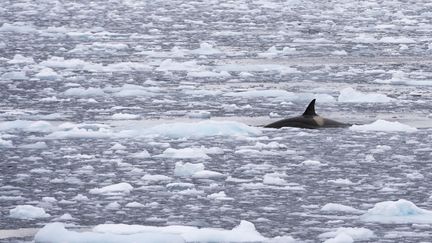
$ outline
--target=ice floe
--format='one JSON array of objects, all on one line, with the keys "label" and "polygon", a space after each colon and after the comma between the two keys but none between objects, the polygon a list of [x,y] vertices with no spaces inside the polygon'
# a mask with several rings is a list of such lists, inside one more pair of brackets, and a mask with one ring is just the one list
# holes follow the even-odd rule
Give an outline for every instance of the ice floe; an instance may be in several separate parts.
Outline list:
[{"label": "ice floe", "polygon": [[395,201],[386,201],[377,203],[373,208],[369,209],[366,213],[361,216],[361,220],[366,221],[382,223],[388,224],[417,223],[432,223],[432,211],[424,209],[419,208],[413,203],[407,200],[401,199]]},{"label": "ice floe", "polygon": [[223,95],[228,96],[247,98],[262,98],[260,97],[273,98],[278,100],[289,101],[304,102],[308,102],[313,99],[317,99],[320,102],[333,102],[336,100],[333,96],[326,94],[301,93],[295,93],[283,90],[248,90],[250,91],[232,92],[228,92]]},{"label": "ice floe", "polygon": [[417,128],[409,126],[396,121],[394,122],[383,120],[380,119],[370,124],[362,125],[354,125],[349,128],[350,130],[357,131],[373,131],[392,132],[416,132]]},{"label": "ice floe", "polygon": [[90,190],[89,192],[92,194],[129,194],[133,189],[133,185],[132,187],[129,183],[123,182],[121,183],[115,184],[106,186],[101,188],[95,188]]},{"label": "ice floe", "polygon": [[230,242],[234,243],[251,242],[259,242],[270,243],[283,242],[288,243],[295,242],[294,238],[287,236],[272,238],[267,238],[263,236],[256,230],[254,225],[247,221],[241,221],[239,225],[230,230],[219,229],[215,228],[199,228],[188,226],[175,225],[162,227],[136,225],[116,224],[105,224],[96,226],[89,232],[78,232],[66,229],[64,224],[60,223],[52,223],[48,224],[38,231],[34,238],[35,242],[39,242],[50,243],[67,241],[68,242],[102,242],[106,243],[113,242],[119,243],[124,242],[139,242],[144,241],[150,243],[164,243],[168,242],[172,243],[203,242]]},{"label": "ice floe", "polygon": [[362,213],[363,211],[350,206],[342,205],[344,204],[332,203],[326,203],[321,209],[321,211],[328,212],[341,212],[359,214],[357,213]]},{"label": "ice floe", "polygon": [[161,155],[157,155],[157,157],[174,158],[182,158],[187,159],[185,158],[194,159],[210,159],[210,157],[206,154],[205,150],[198,148],[187,148],[181,149],[167,148]]},{"label": "ice floe", "polygon": [[176,176],[189,177],[200,171],[203,171],[205,167],[204,164],[200,163],[191,163],[187,162],[187,163],[180,162],[176,162],[175,166],[174,173]]},{"label": "ice floe", "polygon": [[[142,130],[142,135],[154,135],[171,137],[176,138],[193,138],[211,136],[256,136],[262,133],[260,129],[255,127],[248,126],[242,123],[230,121],[212,121],[208,120],[210,121],[205,121],[189,123],[180,123],[163,124],[152,127]],[[128,132],[127,131],[121,135],[127,136]]]},{"label": "ice floe", "polygon": [[13,218],[24,219],[30,219],[43,218],[50,217],[50,215],[46,213],[44,209],[39,207],[37,207],[30,205],[19,205],[9,211],[9,216]]},{"label": "ice floe", "polygon": [[320,234],[318,238],[330,238],[323,242],[330,243],[345,243],[357,241],[367,241],[377,237],[376,236],[373,231],[370,230],[365,228],[343,227],[342,227],[333,231]]},{"label": "ice floe", "polygon": [[340,92],[338,99],[339,102],[357,102],[362,103],[366,102],[367,103],[386,102],[390,102],[395,100],[385,95],[376,93],[364,93],[357,91],[352,88],[349,87],[342,90]]}]

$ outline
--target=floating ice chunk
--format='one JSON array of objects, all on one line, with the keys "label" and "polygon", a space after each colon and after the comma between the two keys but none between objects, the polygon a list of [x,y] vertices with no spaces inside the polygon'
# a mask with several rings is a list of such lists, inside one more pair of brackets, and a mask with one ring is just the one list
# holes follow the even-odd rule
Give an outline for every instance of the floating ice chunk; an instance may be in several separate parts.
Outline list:
[{"label": "floating ice chunk", "polygon": [[318,167],[326,165],[326,164],[321,163],[320,161],[314,160],[306,160],[302,162],[301,165],[303,166],[314,167]]},{"label": "floating ice chunk", "polygon": [[40,71],[34,76],[42,80],[57,80],[60,76],[59,74],[52,69],[47,67],[48,68],[44,68]]},{"label": "floating ice chunk", "polygon": [[24,56],[20,54],[16,54],[13,59],[9,60],[7,63],[12,64],[31,64],[36,62],[34,60],[33,57],[24,57]]},{"label": "floating ice chunk", "polygon": [[135,208],[144,208],[145,206],[145,205],[138,202],[134,202],[136,201],[128,203],[124,206],[126,207]]},{"label": "floating ice chunk", "polygon": [[367,221],[383,223],[432,223],[432,211],[427,210],[419,208],[413,203],[403,199],[396,201],[386,201],[378,203],[371,209],[361,216],[362,221]]},{"label": "floating ice chunk", "polygon": [[174,158],[179,159],[177,158],[190,159],[210,159],[210,157],[200,148],[190,148],[178,149],[168,148],[160,155],[155,156],[157,157]]},{"label": "floating ice chunk", "polygon": [[[62,223],[52,223],[47,225],[38,231],[34,238],[35,242],[51,243],[66,242],[82,243],[86,242],[101,243],[120,243],[135,242],[162,243],[170,242],[171,243],[185,243],[182,237],[175,234],[167,233],[157,233],[150,231],[143,233],[132,233],[118,234],[109,232],[109,229],[104,232],[101,230],[93,232],[76,232],[67,230]],[[125,228],[125,225],[120,225],[119,228]]]},{"label": "floating ice chunk", "polygon": [[380,39],[379,42],[384,43],[403,44],[409,44],[416,43],[416,41],[410,38],[406,37],[398,36],[394,37],[390,36],[385,36]]},{"label": "floating ice chunk", "polygon": [[294,242],[293,238],[286,236],[282,237],[278,237],[271,239],[263,237],[260,233],[256,231],[255,226],[251,223],[247,221],[241,221],[240,224],[231,230],[227,230],[214,228],[199,228],[188,226],[174,225],[162,227],[134,225],[116,224],[104,224],[94,227],[91,232],[76,232],[67,230],[63,224],[59,223],[52,223],[48,224],[38,231],[34,238],[35,242],[53,243],[62,242],[101,242],[110,243],[137,242],[160,243],[164,243],[168,242],[173,243],[200,242],[226,242],[239,243],[248,242],[289,243]]},{"label": "floating ice chunk", "polygon": [[50,123],[45,121],[32,121],[18,120],[14,120],[16,121],[12,121],[0,122],[0,131],[19,130],[29,132],[41,132],[46,133],[55,130],[54,126]]},{"label": "floating ice chunk", "polygon": [[278,100],[291,101],[303,102],[307,101],[308,102],[315,98],[321,102],[333,102],[336,100],[331,95],[325,94],[302,93],[296,93],[290,92],[283,90],[249,90],[251,91],[234,92],[230,92],[223,94],[226,96],[240,97],[247,98],[259,98],[263,97],[270,98],[274,98]]},{"label": "floating ice chunk", "polygon": [[139,115],[133,114],[121,113],[117,113],[112,115],[112,119],[117,120],[130,120],[139,119],[140,117]]},{"label": "floating ice chunk", "polygon": [[73,218],[71,214],[67,213],[66,213],[61,216],[55,219],[55,220],[62,221],[75,220],[75,218]]},{"label": "floating ice chunk", "polygon": [[178,162],[175,164],[174,175],[184,177],[189,177],[198,172],[204,170],[204,164],[200,163],[197,164]]},{"label": "floating ice chunk", "polygon": [[207,198],[217,200],[234,200],[233,198],[229,197],[228,198],[224,191],[222,191],[220,192],[211,194],[207,196]]},{"label": "floating ice chunk", "polygon": [[236,72],[278,72],[281,74],[299,73],[301,72],[297,69],[293,67],[285,65],[271,64],[224,64],[226,65],[221,65],[216,67],[216,69],[221,71]]},{"label": "floating ice chunk", "polygon": [[407,178],[413,180],[422,180],[424,179],[424,175],[418,172],[412,172],[414,173],[410,173],[406,174]]},{"label": "floating ice chunk", "polygon": [[264,184],[273,185],[285,185],[288,183],[282,177],[286,176],[285,174],[279,173],[273,173],[269,174],[265,174],[263,178],[263,182]]},{"label": "floating ice chunk", "polygon": [[200,48],[191,51],[189,52],[193,54],[204,55],[212,55],[221,54],[221,51],[215,48],[210,44],[205,42],[204,42],[200,44]]},{"label": "floating ice chunk", "polygon": [[354,213],[354,214],[364,212],[361,210],[359,210],[350,206],[334,203],[328,203],[322,207],[321,210],[321,211],[332,212],[339,212]]},{"label": "floating ice chunk", "polygon": [[422,79],[414,79],[409,77],[409,73],[403,72],[405,71],[395,70],[397,71],[388,72],[392,74],[392,78],[384,80],[380,79],[376,79],[375,81],[376,83],[389,84],[412,85],[419,86],[432,86],[432,81],[427,79],[428,80]]},{"label": "floating ice chunk", "polygon": [[177,62],[176,62],[171,59],[167,59],[163,61],[162,61],[159,66],[160,67],[156,68],[156,71],[203,71],[204,69],[202,66],[198,65],[195,61]]},{"label": "floating ice chunk", "polygon": [[324,243],[353,243],[354,241],[354,239],[350,236],[343,232],[338,234],[333,238],[329,239],[328,239],[323,242]]},{"label": "floating ice chunk", "polygon": [[42,201],[49,203],[53,203],[57,202],[57,199],[53,197],[44,197],[43,196]]},{"label": "floating ice chunk", "polygon": [[41,208],[29,205],[19,205],[9,211],[10,215],[9,216],[13,218],[24,219],[28,219],[45,218],[50,216],[51,215],[47,214],[43,208]]},{"label": "floating ice chunk", "polygon": [[12,32],[22,34],[27,34],[38,33],[38,32],[34,27],[29,25],[25,23],[15,22],[17,23],[8,24],[10,23],[4,23],[0,28],[0,32]]},{"label": "floating ice chunk", "polygon": [[209,71],[191,71],[186,75],[189,77],[202,78],[209,77],[218,78],[225,77],[229,77],[231,76],[228,72],[224,71],[219,72]]},{"label": "floating ice chunk", "polygon": [[352,180],[339,178],[338,179],[330,180],[328,180],[328,182],[340,185],[354,185],[356,184],[351,181]]},{"label": "floating ice chunk", "polygon": [[104,138],[114,136],[109,126],[101,124],[82,124],[64,123],[58,126],[58,130],[53,132],[44,137],[47,139],[57,139],[78,138]]},{"label": "floating ice chunk", "polygon": [[170,137],[177,138],[199,137],[214,136],[256,136],[261,134],[261,130],[255,127],[251,127],[239,122],[223,121],[225,122],[217,121],[210,121],[204,121],[193,123],[175,123],[158,125],[144,130],[142,133],[144,135],[157,135]]},{"label": "floating ice chunk", "polygon": [[105,209],[112,210],[116,210],[120,208],[122,206],[117,202],[112,202],[108,204],[105,206]]},{"label": "floating ice chunk", "polygon": [[144,175],[141,179],[147,181],[155,182],[162,181],[168,181],[172,180],[172,178],[168,176],[162,175],[153,175],[148,174]]},{"label": "floating ice chunk", "polygon": [[258,56],[266,58],[271,58],[275,57],[279,55],[295,53],[297,52],[296,48],[285,47],[281,50],[278,50],[277,47],[273,46],[266,51],[267,52],[259,53]]},{"label": "floating ice chunk", "polygon": [[72,200],[77,201],[87,201],[90,199],[86,196],[81,194],[80,194],[76,195],[76,196],[72,198]]},{"label": "floating ice chunk", "polygon": [[348,53],[344,50],[334,50],[336,51],[331,52],[332,55],[341,56],[346,56]]},{"label": "floating ice chunk", "polygon": [[90,87],[91,88],[71,88],[65,91],[63,94],[67,96],[74,96],[87,97],[102,96],[106,95],[104,91],[102,90],[103,89]]},{"label": "floating ice chunk", "polygon": [[192,176],[192,178],[199,179],[207,179],[216,178],[220,178],[227,177],[223,174],[218,172],[207,170],[200,170],[202,171],[195,172]]},{"label": "floating ice chunk", "polygon": [[143,150],[143,151],[129,155],[132,156],[130,157],[142,159],[146,158],[150,158],[151,157],[150,153],[146,150]]},{"label": "floating ice chunk", "polygon": [[159,91],[159,88],[155,87],[146,87],[137,85],[129,84],[124,84],[123,86],[119,87],[107,87],[103,89],[105,91],[113,94],[114,96],[119,97],[133,97],[138,96],[136,97],[142,96],[146,97],[147,96],[153,96],[155,95],[154,91],[155,92]]},{"label": "floating ice chunk", "polygon": [[13,145],[12,141],[6,140],[5,140],[0,137],[0,147],[6,147],[10,148],[8,147],[13,147]]},{"label": "floating ice chunk", "polygon": [[162,227],[132,225],[119,225],[111,224],[99,225],[93,228],[93,232],[118,234],[127,235],[131,234],[153,232],[153,233],[174,234],[179,235],[184,242],[261,242],[265,242],[267,239],[257,232],[254,225],[247,221],[241,221],[240,224],[231,230],[227,230],[210,228],[199,228],[188,226],[177,226],[177,225]]},{"label": "floating ice chunk", "polygon": [[353,102],[366,103],[371,102],[369,103],[384,102],[390,102],[395,100],[385,95],[376,93],[364,93],[357,91],[352,88],[349,87],[342,90],[340,92],[338,99],[339,102]]},{"label": "floating ice chunk", "polygon": [[142,63],[134,62],[121,62],[119,63],[115,63],[109,64],[103,67],[103,70],[106,72],[113,72],[117,71],[118,72],[137,71],[148,71],[152,69],[150,65]]},{"label": "floating ice chunk", "polygon": [[416,132],[417,128],[413,127],[397,122],[392,122],[384,120],[378,120],[370,124],[362,125],[354,125],[349,128],[350,130],[357,131],[373,131],[394,132]]},{"label": "floating ice chunk", "polygon": [[100,188],[95,188],[90,190],[89,192],[92,194],[113,194],[111,193],[118,194],[129,194],[133,189],[133,187],[128,183],[123,182],[121,183],[115,184],[107,186]]},{"label": "floating ice chunk", "polygon": [[7,72],[1,75],[1,79],[10,80],[27,80],[28,78],[25,71],[10,71],[12,72]]},{"label": "floating ice chunk", "polygon": [[103,70],[103,66],[100,64],[96,64],[91,62],[87,62],[83,60],[79,59],[68,59],[66,60],[62,57],[51,57],[50,59],[41,62],[40,65],[46,67],[54,68],[75,69],[91,71],[99,71]]},{"label": "floating ice chunk", "polygon": [[376,237],[376,235],[371,230],[364,228],[342,227],[336,230],[331,232],[327,232],[319,235],[320,238],[326,238],[335,237],[324,241],[327,243],[342,243],[346,242],[363,241],[367,241],[371,239]]},{"label": "floating ice chunk", "polygon": [[35,142],[37,143],[29,144],[21,145],[20,148],[31,149],[43,149],[48,148],[47,144],[44,142]]},{"label": "floating ice chunk", "polygon": [[119,143],[115,143],[110,149],[111,150],[123,150],[127,149],[127,147]]}]

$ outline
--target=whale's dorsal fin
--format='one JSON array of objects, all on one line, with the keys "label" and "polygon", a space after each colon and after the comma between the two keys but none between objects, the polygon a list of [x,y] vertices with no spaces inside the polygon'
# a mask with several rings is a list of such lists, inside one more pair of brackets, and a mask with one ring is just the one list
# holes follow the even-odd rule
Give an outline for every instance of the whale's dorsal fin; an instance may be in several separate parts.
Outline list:
[{"label": "whale's dorsal fin", "polygon": [[309,104],[304,113],[303,112],[303,116],[309,116],[309,117],[313,116],[317,116],[317,114],[315,112],[315,103],[316,99],[313,99]]}]

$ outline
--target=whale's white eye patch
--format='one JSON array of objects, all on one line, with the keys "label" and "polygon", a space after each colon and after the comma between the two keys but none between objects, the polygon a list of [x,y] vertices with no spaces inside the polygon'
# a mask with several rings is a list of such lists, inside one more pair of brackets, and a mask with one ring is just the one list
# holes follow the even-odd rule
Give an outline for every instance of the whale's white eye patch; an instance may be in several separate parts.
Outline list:
[{"label": "whale's white eye patch", "polygon": [[313,119],[317,124],[319,126],[323,126],[324,124],[324,118],[323,118],[320,116],[314,116]]}]

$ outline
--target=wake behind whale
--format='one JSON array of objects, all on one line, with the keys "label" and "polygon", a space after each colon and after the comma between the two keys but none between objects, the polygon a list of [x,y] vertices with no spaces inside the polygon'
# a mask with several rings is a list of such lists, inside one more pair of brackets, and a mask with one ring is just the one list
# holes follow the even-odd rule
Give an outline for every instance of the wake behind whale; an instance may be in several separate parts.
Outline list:
[{"label": "wake behind whale", "polygon": [[351,124],[343,123],[329,119],[319,116],[315,111],[315,103],[316,99],[313,99],[309,104],[304,113],[300,116],[285,119],[277,121],[267,125],[263,127],[268,128],[274,128],[291,127],[306,128],[310,129],[325,128],[331,128],[346,127],[351,126]]}]

